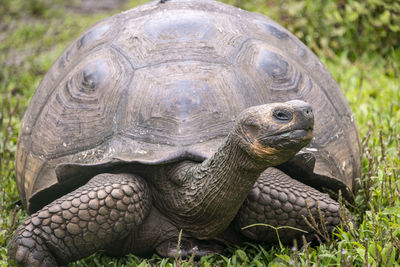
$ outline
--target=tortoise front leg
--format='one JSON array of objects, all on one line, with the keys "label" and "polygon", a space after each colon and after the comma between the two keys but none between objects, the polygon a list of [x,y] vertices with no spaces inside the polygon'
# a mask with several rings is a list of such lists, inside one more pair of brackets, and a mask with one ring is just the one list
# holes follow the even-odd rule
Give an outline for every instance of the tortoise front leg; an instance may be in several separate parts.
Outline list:
[{"label": "tortoise front leg", "polygon": [[87,256],[115,241],[124,237],[137,228],[144,220],[151,208],[151,196],[145,182],[141,178],[131,174],[100,174],[91,179],[87,184],[49,204],[28,218],[17,230],[9,244],[8,253],[10,258],[15,260],[18,264],[28,266],[49,266],[67,263]]},{"label": "tortoise front leg", "polygon": [[[275,244],[278,240],[276,232],[271,226],[276,227],[284,226],[278,231],[280,240],[285,243],[289,243],[294,239],[299,239],[303,234],[309,238],[313,238],[315,234],[309,226],[305,223],[304,216],[310,221],[310,217],[307,208],[307,204],[311,213],[320,226],[318,211],[318,205],[324,218],[327,231],[330,232],[340,223],[339,203],[333,200],[327,195],[290,177],[281,171],[275,168],[269,168],[263,172],[255,184],[252,190],[243,204],[234,222],[238,228],[254,224],[261,223],[271,225],[269,226],[258,226],[250,227],[244,230],[239,230],[242,234],[251,239]],[[297,228],[309,232],[307,234],[292,228]]]}]

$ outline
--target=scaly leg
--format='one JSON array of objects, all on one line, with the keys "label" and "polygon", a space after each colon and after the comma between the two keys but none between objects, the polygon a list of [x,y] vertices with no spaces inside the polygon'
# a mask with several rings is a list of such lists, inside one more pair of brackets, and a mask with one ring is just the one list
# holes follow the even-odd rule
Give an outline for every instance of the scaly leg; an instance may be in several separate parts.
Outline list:
[{"label": "scaly leg", "polygon": [[91,179],[88,183],[72,192],[54,201],[29,217],[17,230],[9,244],[8,252],[10,258],[15,260],[18,264],[28,266],[50,266],[67,263],[87,256],[115,241],[124,237],[141,225],[151,209],[151,195],[145,182],[141,178],[131,174],[100,174]]},{"label": "scaly leg", "polygon": [[[318,221],[318,214],[317,203],[319,203],[320,210],[325,219],[327,230],[332,231],[334,227],[340,223],[339,204],[327,195],[316,190],[291,178],[276,168],[268,168],[260,177],[255,184],[252,190],[243,204],[235,220],[236,227],[241,228],[253,224],[262,223],[271,225],[275,227],[284,226],[289,226],[304,230],[309,232],[309,235],[299,231],[286,228],[282,228],[278,231],[280,239],[283,243],[288,243],[295,239],[299,239],[303,235],[310,237],[315,236],[304,220],[303,216],[309,218],[309,213],[306,204],[307,203],[314,218]],[[263,226],[254,226],[241,231],[245,236],[254,240],[262,241],[272,243],[277,243],[277,236],[274,228]]]}]

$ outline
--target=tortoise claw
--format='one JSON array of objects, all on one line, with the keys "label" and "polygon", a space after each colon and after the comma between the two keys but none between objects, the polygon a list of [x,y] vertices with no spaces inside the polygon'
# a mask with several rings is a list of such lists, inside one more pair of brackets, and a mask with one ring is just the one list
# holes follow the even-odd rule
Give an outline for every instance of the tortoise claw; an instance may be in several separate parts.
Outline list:
[{"label": "tortoise claw", "polygon": [[[9,245],[8,249],[9,259],[13,260],[18,266],[44,266],[49,267],[58,265],[54,257],[41,245],[34,239],[41,238],[39,237],[33,237],[27,238],[19,236],[14,236]],[[25,232],[21,227],[18,232]]]}]

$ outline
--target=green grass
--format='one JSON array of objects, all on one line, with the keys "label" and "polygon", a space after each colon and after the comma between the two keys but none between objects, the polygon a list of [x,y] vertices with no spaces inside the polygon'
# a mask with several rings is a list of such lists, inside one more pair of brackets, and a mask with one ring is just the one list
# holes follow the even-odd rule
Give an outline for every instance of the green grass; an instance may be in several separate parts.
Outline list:
[{"label": "green grass", "polygon": [[[228,248],[223,255],[213,255],[202,258],[196,263],[201,266],[293,266],[387,266],[400,265],[400,103],[400,51],[392,49],[390,56],[383,58],[371,51],[360,56],[355,60],[349,60],[345,48],[339,56],[320,49],[318,55],[326,65],[340,85],[353,110],[363,144],[363,161],[361,178],[357,182],[358,186],[355,201],[350,208],[358,224],[357,228],[345,230],[339,227],[334,240],[315,247],[301,244],[291,247],[265,247],[253,244]],[[63,9],[63,1],[36,0],[32,1],[14,0],[2,0],[0,7],[0,178],[0,266],[7,266],[7,245],[12,233],[27,215],[18,204],[18,195],[15,182],[14,157],[18,133],[23,113],[40,80],[63,49],[87,27],[109,14],[76,14]],[[146,260],[130,255],[120,258],[113,258],[97,253],[70,266],[148,266],[152,264],[164,266],[190,266],[189,260],[171,259],[163,259],[156,255]],[[247,1],[244,6],[257,11],[257,1]],[[139,2],[129,1],[130,8]]]}]

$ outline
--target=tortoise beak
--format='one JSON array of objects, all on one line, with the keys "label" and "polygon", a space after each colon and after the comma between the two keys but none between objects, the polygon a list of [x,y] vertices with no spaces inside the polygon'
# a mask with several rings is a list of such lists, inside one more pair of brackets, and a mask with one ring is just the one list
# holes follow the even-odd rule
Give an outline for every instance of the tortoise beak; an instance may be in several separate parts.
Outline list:
[{"label": "tortoise beak", "polygon": [[286,103],[291,104],[295,111],[294,114],[299,120],[301,122],[299,126],[303,129],[307,130],[312,131],[314,126],[314,117],[313,110],[310,104],[307,103],[299,100],[293,100]]}]

